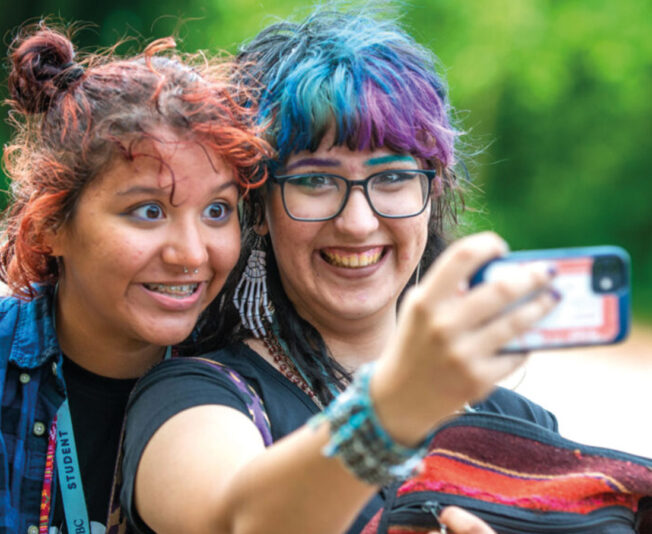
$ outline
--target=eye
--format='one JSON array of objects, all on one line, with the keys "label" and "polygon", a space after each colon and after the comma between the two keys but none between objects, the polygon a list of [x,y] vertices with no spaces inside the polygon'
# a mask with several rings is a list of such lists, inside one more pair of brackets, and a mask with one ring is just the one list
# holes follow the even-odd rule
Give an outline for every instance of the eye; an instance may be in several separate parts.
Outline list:
[{"label": "eye", "polygon": [[310,174],[308,175],[299,175],[291,179],[287,184],[307,189],[314,189],[339,188],[339,184],[337,178],[333,176],[324,174]]},{"label": "eye", "polygon": [[158,204],[154,203],[148,203],[142,205],[131,211],[131,215],[141,220],[150,221],[162,219],[165,217],[163,210]]},{"label": "eye", "polygon": [[402,182],[409,181],[418,176],[416,175],[418,174],[409,172],[397,170],[390,170],[381,173],[376,176],[375,180],[378,185],[387,185],[398,184]]},{"label": "eye", "polygon": [[205,208],[202,214],[204,218],[214,222],[221,222],[227,219],[233,211],[233,208],[228,204],[222,201],[213,202]]}]

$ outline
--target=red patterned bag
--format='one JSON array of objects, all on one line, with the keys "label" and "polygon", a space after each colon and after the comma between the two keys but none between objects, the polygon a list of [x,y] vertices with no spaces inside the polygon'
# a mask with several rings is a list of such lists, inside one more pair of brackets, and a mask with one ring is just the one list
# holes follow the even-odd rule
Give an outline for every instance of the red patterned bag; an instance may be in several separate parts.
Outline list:
[{"label": "red patterned bag", "polygon": [[467,413],[445,424],[436,433],[420,474],[398,485],[390,493],[385,506],[364,529],[362,534],[414,534],[428,532],[438,525],[436,517],[442,506],[451,505],[463,507],[485,520],[500,534],[544,534],[560,533],[613,534],[652,534],[652,460],[607,449],[587,446],[567,440],[554,432],[526,421],[496,414]]}]

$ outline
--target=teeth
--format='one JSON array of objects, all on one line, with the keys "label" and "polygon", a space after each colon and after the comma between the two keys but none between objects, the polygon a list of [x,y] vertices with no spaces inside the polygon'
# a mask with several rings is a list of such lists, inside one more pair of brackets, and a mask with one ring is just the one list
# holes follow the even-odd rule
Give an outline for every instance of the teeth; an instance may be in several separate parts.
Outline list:
[{"label": "teeth", "polygon": [[343,254],[332,252],[323,251],[323,257],[332,265],[340,267],[355,268],[362,268],[377,263],[380,259],[382,252],[382,248],[378,248],[358,254],[352,253]]},{"label": "teeth", "polygon": [[195,283],[191,284],[178,285],[145,283],[144,285],[148,290],[164,294],[175,297],[186,297],[192,295],[196,290],[199,284]]}]

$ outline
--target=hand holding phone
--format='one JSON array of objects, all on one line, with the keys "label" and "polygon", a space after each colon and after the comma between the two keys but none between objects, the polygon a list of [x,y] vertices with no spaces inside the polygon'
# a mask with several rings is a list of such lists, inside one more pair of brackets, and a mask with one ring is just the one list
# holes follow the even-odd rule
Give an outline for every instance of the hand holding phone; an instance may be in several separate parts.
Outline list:
[{"label": "hand holding phone", "polygon": [[471,285],[510,276],[513,271],[526,263],[544,262],[557,272],[552,286],[560,295],[560,302],[552,312],[526,333],[513,340],[504,347],[503,352],[513,352],[616,343],[625,339],[628,334],[631,320],[630,303],[630,259],[625,249],[613,246],[589,247],[524,251],[514,252],[488,263],[473,276]]}]

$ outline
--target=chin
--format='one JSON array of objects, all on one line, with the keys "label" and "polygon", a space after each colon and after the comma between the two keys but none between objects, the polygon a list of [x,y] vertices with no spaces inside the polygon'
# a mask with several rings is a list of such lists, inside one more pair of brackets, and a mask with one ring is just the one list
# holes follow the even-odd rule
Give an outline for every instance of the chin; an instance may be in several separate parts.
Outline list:
[{"label": "chin", "polygon": [[179,325],[179,324],[166,325],[164,321],[162,321],[154,328],[150,329],[146,332],[143,332],[143,339],[152,344],[162,346],[175,345],[186,339],[191,333],[197,321],[194,321],[190,324]]},{"label": "chin", "polygon": [[337,314],[343,318],[351,320],[361,319],[372,316],[385,310],[391,303],[387,298],[380,301],[376,299],[372,302],[357,303],[355,306],[350,305],[355,298],[355,297],[348,299],[348,307],[345,303],[333,307],[337,310]]}]

